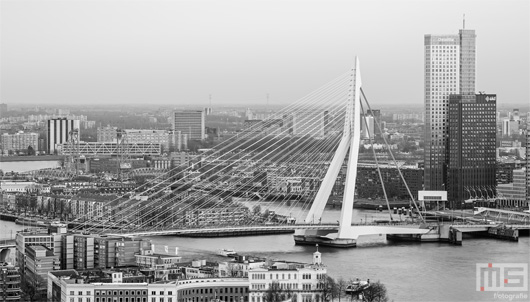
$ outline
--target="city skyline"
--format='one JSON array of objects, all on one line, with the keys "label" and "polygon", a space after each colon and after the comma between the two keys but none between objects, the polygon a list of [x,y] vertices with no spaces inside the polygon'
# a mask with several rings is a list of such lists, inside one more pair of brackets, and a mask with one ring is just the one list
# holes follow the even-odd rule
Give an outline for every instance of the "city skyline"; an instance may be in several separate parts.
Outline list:
[{"label": "city skyline", "polygon": [[[527,1],[494,1],[482,2],[468,1],[378,1],[349,3],[337,2],[259,2],[251,4],[235,1],[219,3],[206,1],[133,2],[123,6],[123,1],[2,1],[2,29],[0,102],[14,105],[33,104],[121,104],[155,103],[178,106],[188,103],[208,105],[212,94],[212,106],[231,104],[250,105],[266,105],[268,92],[270,105],[287,105],[328,82],[349,69],[356,54],[360,56],[366,92],[375,105],[398,103],[417,106],[423,106],[423,35],[430,33],[435,34],[455,32],[462,27],[462,16],[466,13],[466,27],[477,32],[477,90],[497,94],[499,105],[528,106],[529,29]],[[503,52],[496,51],[500,45],[507,46]],[[402,76],[405,69],[408,77]]]}]

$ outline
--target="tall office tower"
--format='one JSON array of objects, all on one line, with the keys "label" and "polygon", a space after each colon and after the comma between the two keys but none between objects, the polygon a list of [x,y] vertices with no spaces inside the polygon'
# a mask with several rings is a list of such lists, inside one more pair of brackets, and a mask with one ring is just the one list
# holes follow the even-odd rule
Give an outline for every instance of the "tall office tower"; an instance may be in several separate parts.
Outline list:
[{"label": "tall office tower", "polygon": [[7,117],[7,104],[3,103],[0,103],[0,118],[4,118]]},{"label": "tall office tower", "polygon": [[374,121],[374,117],[370,115],[365,115],[367,116],[363,116],[364,119],[365,120],[361,119],[361,138],[364,139],[373,139],[376,127]]},{"label": "tall office tower", "polygon": [[183,134],[187,134],[189,136],[187,138],[191,140],[201,140],[205,139],[205,112],[202,110],[196,111],[186,110],[184,111],[175,111],[173,121],[173,131],[179,131]]},{"label": "tall office tower", "polygon": [[72,120],[65,118],[55,118],[47,120],[47,152],[52,155],[56,150],[57,146],[67,142],[69,139],[70,132],[75,129],[80,130],[80,120]]},{"label": "tall office tower", "polygon": [[460,208],[464,200],[472,198],[491,198],[495,197],[496,179],[496,94],[477,94],[473,102],[462,95],[451,95],[449,102],[449,139],[447,151],[449,159],[447,181],[448,200],[456,203],[451,206]]},{"label": "tall office tower", "polygon": [[375,137],[377,138],[381,138],[381,132],[378,126],[377,125],[381,126],[382,128],[381,121],[382,123],[381,116],[381,110],[379,109],[374,109],[372,110],[368,109],[367,112],[368,115],[372,115],[374,119],[374,129]]},{"label": "tall office tower", "polygon": [[462,29],[457,35],[425,35],[424,43],[425,51],[424,89],[425,97],[425,151],[424,155],[425,171],[425,190],[445,190],[446,186],[447,158],[446,149],[449,131],[449,94],[461,94],[463,101],[473,100],[475,96],[475,31]]},{"label": "tall office tower", "polygon": [[526,200],[530,210],[530,118],[527,119],[526,134]]}]

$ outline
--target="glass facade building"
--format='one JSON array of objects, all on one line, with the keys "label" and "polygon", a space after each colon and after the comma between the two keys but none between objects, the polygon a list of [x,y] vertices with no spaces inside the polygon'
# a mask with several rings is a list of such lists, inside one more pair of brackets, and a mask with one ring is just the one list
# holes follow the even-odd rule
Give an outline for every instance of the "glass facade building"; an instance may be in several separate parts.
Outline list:
[{"label": "glass facade building", "polygon": [[425,170],[424,185],[426,190],[446,190],[447,164],[448,159],[446,154],[449,131],[449,94],[461,94],[464,99],[474,99],[475,83],[475,31],[462,29],[457,35],[436,35],[426,34],[424,40],[425,63],[424,74],[425,122],[425,151],[424,156]]},{"label": "glass facade building", "polygon": [[465,199],[486,199],[496,197],[496,94],[477,94],[472,100],[467,96],[459,94],[450,96],[449,107],[449,138],[447,148],[448,160],[447,189],[449,202],[455,202],[454,206],[459,207]]}]

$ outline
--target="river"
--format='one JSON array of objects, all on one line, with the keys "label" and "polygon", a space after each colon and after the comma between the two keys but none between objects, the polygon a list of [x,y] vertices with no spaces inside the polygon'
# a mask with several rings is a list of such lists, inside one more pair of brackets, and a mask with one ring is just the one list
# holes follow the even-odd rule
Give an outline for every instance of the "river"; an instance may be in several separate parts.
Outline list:
[{"label": "river", "polygon": [[[518,242],[514,242],[483,238],[464,237],[462,246],[456,246],[445,243],[422,243],[392,242],[387,241],[384,236],[368,236],[360,239],[356,248],[343,249],[323,247],[319,248],[324,263],[327,267],[329,275],[335,278],[341,277],[347,280],[353,278],[379,280],[386,285],[390,299],[396,301],[498,301],[492,292],[476,292],[476,263],[528,263],[530,258],[530,237],[521,237]],[[175,247],[179,247],[179,254],[187,259],[195,258],[222,259],[214,254],[218,248],[232,248],[241,254],[261,256],[304,262],[311,262],[315,246],[295,246],[292,235],[277,235],[213,238],[161,237],[151,237],[157,252],[164,253],[164,246],[168,246],[171,251],[175,251]],[[371,210],[354,209],[353,218],[355,222],[377,219],[388,219],[388,214],[378,212]],[[322,221],[328,222],[337,221],[341,209],[326,208]],[[19,230],[21,227],[11,222],[2,221],[2,232],[9,236],[11,230]],[[285,208],[275,209],[278,213],[297,210],[295,206],[289,209]]]}]

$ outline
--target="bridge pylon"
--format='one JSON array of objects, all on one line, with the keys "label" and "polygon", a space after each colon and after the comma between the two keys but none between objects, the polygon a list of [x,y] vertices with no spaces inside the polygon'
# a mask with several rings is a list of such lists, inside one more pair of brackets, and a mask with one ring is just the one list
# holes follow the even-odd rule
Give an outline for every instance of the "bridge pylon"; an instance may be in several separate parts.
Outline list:
[{"label": "bridge pylon", "polygon": [[[351,226],[357,170],[360,140],[361,126],[360,122],[361,110],[361,87],[362,83],[361,78],[359,60],[356,56],[354,65],[351,71],[343,135],[311,207],[305,219],[305,223],[320,223],[323,212],[338,175],[345,160],[347,159],[347,166],[346,179],[341,212],[339,223],[339,228],[337,233],[330,233],[326,231],[320,235],[320,231],[311,230],[301,231],[295,235],[295,242],[301,244],[311,244],[318,243],[335,246],[355,246],[355,242],[357,238]],[[331,242],[323,242],[322,240]]]}]

